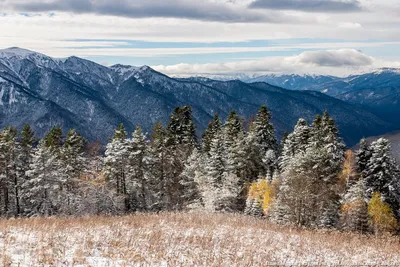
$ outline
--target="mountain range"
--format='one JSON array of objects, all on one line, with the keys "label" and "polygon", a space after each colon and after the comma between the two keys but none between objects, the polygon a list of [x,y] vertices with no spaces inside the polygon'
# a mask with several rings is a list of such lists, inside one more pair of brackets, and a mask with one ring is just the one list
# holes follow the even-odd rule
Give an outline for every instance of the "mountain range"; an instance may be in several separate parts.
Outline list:
[{"label": "mountain range", "polygon": [[[29,122],[40,137],[53,125],[61,125],[65,131],[71,127],[75,128],[90,140],[98,140],[105,143],[119,123],[124,123],[128,131],[132,131],[137,124],[141,125],[145,131],[150,131],[155,122],[160,121],[166,124],[173,109],[177,106],[190,105],[193,110],[193,115],[200,134],[216,111],[224,119],[233,108],[246,120],[255,114],[261,105],[266,104],[272,113],[272,118],[279,137],[286,131],[291,131],[300,116],[311,122],[315,115],[327,110],[336,119],[342,136],[349,145],[353,145],[362,137],[382,134],[397,129],[393,123],[378,116],[369,110],[356,104],[350,98],[343,98],[349,103],[320,92],[300,89],[296,91],[286,89],[258,80],[244,82],[239,80],[221,81],[203,78],[192,78],[182,79],[172,78],[158,72],[147,66],[137,67],[118,65],[107,67],[82,58],[74,57],[63,59],[57,59],[35,52],[19,48],[0,49],[0,128],[11,124],[19,128]],[[321,77],[321,84],[336,80],[332,77]]]},{"label": "mountain range", "polygon": [[358,106],[370,111],[385,120],[395,124],[400,124],[400,69],[384,68],[371,73],[367,73],[358,75],[353,75],[346,77],[340,77],[317,75],[298,75],[294,74],[290,75],[266,75],[253,78],[245,78],[242,80],[249,83],[258,82],[263,82],[293,90],[308,90],[321,92],[347,102]]}]

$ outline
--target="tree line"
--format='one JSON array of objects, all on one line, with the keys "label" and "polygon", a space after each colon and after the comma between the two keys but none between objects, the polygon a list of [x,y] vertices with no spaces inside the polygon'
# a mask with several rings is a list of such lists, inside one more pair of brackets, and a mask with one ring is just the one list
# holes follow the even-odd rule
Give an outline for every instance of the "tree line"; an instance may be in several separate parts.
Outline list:
[{"label": "tree line", "polygon": [[54,127],[41,139],[36,138],[30,126],[26,125],[19,133],[12,125],[0,131],[0,215],[5,217],[69,215],[122,214],[135,212],[179,210],[204,210],[210,212],[242,212],[249,215],[260,216],[277,223],[322,228],[337,228],[363,232],[397,231],[400,215],[400,170],[390,153],[390,145],[387,139],[380,139],[369,144],[363,139],[358,150],[354,152],[346,149],[335,122],[327,112],[316,116],[311,124],[300,118],[292,133],[284,135],[281,141],[277,141],[269,110],[263,105],[252,120],[245,124],[235,111],[230,112],[224,123],[216,113],[198,141],[191,108],[185,105],[174,110],[166,127],[156,122],[150,135],[145,134],[139,125],[130,136],[122,124],[117,127],[105,150],[97,143],[89,143],[73,128],[64,137],[60,127]]}]

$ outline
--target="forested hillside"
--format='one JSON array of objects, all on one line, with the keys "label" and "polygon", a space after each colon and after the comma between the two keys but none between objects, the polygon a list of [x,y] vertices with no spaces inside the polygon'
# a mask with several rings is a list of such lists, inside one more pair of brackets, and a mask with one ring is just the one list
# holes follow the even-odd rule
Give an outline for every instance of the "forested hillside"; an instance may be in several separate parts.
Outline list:
[{"label": "forested hillside", "polygon": [[276,137],[270,114],[266,106],[262,106],[251,122],[245,124],[235,111],[231,112],[223,124],[216,113],[199,141],[196,136],[196,130],[191,108],[186,106],[175,109],[166,128],[160,123],[156,123],[150,135],[146,135],[138,125],[133,133],[128,133],[122,123],[113,133],[103,155],[101,146],[97,143],[89,143],[72,128],[65,136],[60,127],[54,126],[43,139],[37,139],[30,126],[26,125],[20,133],[11,126],[2,130],[0,136],[0,214],[5,217],[66,215],[122,214],[145,211],[200,210],[211,212],[236,212],[263,217],[277,223],[322,228],[338,228],[364,232],[396,231],[400,217],[400,170],[390,153],[390,143],[384,138],[369,144],[364,139],[356,153],[347,150],[339,134],[335,121],[326,113],[315,117],[311,124],[300,117],[293,131],[279,142]]}]

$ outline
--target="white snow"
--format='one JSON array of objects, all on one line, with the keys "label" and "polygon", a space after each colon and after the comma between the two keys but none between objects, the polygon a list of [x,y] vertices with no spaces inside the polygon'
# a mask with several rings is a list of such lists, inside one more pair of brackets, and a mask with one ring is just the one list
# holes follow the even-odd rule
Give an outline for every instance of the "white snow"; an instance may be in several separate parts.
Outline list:
[{"label": "white snow", "polygon": [[21,221],[8,220],[3,222],[0,228],[0,247],[2,264],[8,266],[41,266],[252,266],[279,265],[285,266],[300,265],[346,266],[353,265],[383,265],[398,266],[400,262],[398,239],[394,238],[378,238],[333,232],[309,231],[274,226],[261,219],[225,214],[162,214],[141,214],[130,216],[109,218],[99,217],[76,219],[32,219]]},{"label": "white snow", "polygon": [[0,57],[6,58],[17,57],[23,58],[36,53],[34,52],[29,50],[16,47],[11,47],[13,48],[9,48],[0,50]]}]

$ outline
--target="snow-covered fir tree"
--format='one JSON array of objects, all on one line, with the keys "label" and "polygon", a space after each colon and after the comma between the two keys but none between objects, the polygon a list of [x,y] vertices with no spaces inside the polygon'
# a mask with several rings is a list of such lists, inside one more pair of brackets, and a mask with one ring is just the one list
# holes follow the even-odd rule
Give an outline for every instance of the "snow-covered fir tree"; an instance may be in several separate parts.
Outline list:
[{"label": "snow-covered fir tree", "polygon": [[303,118],[300,118],[294,128],[293,132],[289,134],[285,140],[281,156],[279,160],[281,170],[284,171],[294,156],[300,153],[304,153],[308,147],[310,136],[311,129]]},{"label": "snow-covered fir tree", "polygon": [[189,210],[196,209],[200,209],[203,205],[201,193],[202,190],[209,190],[203,187],[208,185],[204,184],[200,185],[197,183],[207,183],[207,181],[201,180],[205,177],[205,172],[204,168],[205,160],[203,154],[199,150],[195,148],[185,164],[185,167],[182,173],[180,182],[183,187],[183,193],[182,197],[183,201],[183,208]]},{"label": "snow-covered fir tree", "polygon": [[29,178],[23,185],[24,197],[28,198],[29,202],[26,208],[25,213],[30,216],[35,216],[39,215],[46,216],[61,214],[63,210],[67,197],[65,189],[68,179],[68,177],[63,167],[63,163],[61,159],[61,148],[63,144],[62,133],[61,128],[57,127],[53,127],[47,135],[40,142],[38,146],[34,151],[32,162],[29,169],[26,173]]},{"label": "snow-covered fir tree", "polygon": [[1,205],[0,209],[3,216],[16,215],[18,209],[17,205],[19,201],[19,186],[17,168],[17,131],[14,127],[10,126],[4,129],[0,134],[0,193]]},{"label": "snow-covered fir tree", "polygon": [[117,193],[123,195],[125,198],[125,211],[131,210],[129,198],[128,185],[128,176],[130,172],[129,160],[130,142],[126,139],[127,133],[123,124],[120,124],[114,133],[112,141],[107,144],[106,148],[104,161],[105,165],[105,169],[104,171],[106,179],[108,180],[115,189]]},{"label": "snow-covered fir tree", "polygon": [[127,176],[128,186],[127,184],[129,195],[130,207],[135,210],[146,210],[147,208],[146,193],[147,195],[146,181],[147,163],[146,165],[147,152],[148,154],[147,147],[146,138],[140,126],[137,126],[133,134],[128,148],[129,158],[129,172]]},{"label": "snow-covered fir tree", "polygon": [[387,139],[381,138],[371,144],[370,148],[371,154],[370,158],[365,167],[364,173],[365,177],[366,191],[368,196],[371,197],[374,192],[379,192],[384,200],[386,202],[390,205],[395,215],[399,220],[400,216],[400,196],[399,191],[400,187],[400,174],[399,169],[394,159],[391,154],[391,148],[390,143]]},{"label": "snow-covered fir tree", "polygon": [[26,206],[29,200],[24,196],[24,193],[22,185],[28,180],[28,176],[26,174],[32,162],[33,146],[35,142],[35,135],[32,129],[29,124],[26,124],[21,131],[19,139],[17,145],[16,170],[15,190],[16,200],[16,209],[15,215],[19,216],[23,213]]},{"label": "snow-covered fir tree", "polygon": [[222,124],[220,119],[217,113],[216,113],[213,118],[209,123],[202,136],[202,151],[206,153],[208,153],[210,150],[211,143],[216,134],[220,132],[222,129]]},{"label": "snow-covered fir tree", "polygon": [[79,204],[80,200],[79,196],[80,184],[82,177],[83,173],[87,170],[87,160],[85,154],[85,150],[86,140],[74,129],[70,129],[67,134],[66,139],[62,148],[61,149],[61,155],[60,157],[62,165],[63,170],[66,176],[66,181],[63,189],[65,192],[66,198],[62,213],[69,214],[74,214],[76,208]]},{"label": "snow-covered fir tree", "polygon": [[165,180],[165,186],[169,209],[180,209],[182,205],[183,186],[180,182],[180,176],[184,168],[184,163],[191,154],[193,150],[197,145],[197,139],[193,120],[191,107],[187,106],[176,108],[170,118],[166,131],[166,146],[168,153],[168,174]]},{"label": "snow-covered fir tree", "polygon": [[275,135],[274,128],[271,122],[271,116],[266,106],[264,104],[258,112],[254,121],[252,129],[254,132],[256,143],[258,150],[260,156],[261,154],[261,161],[256,164],[260,166],[259,175],[264,176],[268,176],[267,179],[272,179],[272,176],[276,168],[276,161],[278,153],[278,146],[277,141]]},{"label": "snow-covered fir tree", "polygon": [[365,178],[366,167],[372,155],[369,144],[365,138],[364,138],[360,140],[360,142],[358,150],[356,150],[355,155],[356,155],[357,169],[360,174]]}]

